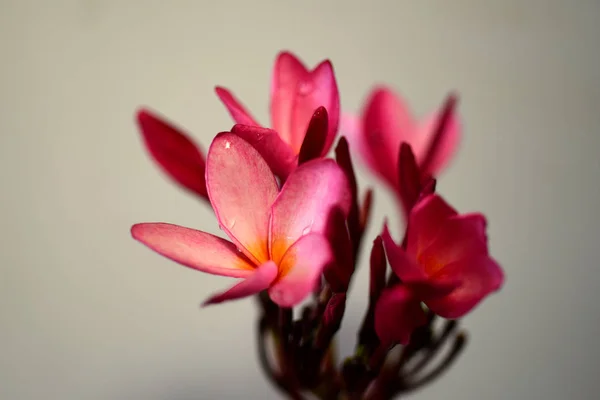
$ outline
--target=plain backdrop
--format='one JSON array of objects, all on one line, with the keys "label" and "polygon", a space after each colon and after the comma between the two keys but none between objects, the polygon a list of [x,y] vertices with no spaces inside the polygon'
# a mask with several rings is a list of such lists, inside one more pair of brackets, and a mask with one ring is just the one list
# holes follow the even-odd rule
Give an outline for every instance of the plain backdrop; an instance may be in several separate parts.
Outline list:
[{"label": "plain backdrop", "polygon": [[[155,254],[130,238],[129,227],[137,221],[166,221],[218,233],[218,225],[206,206],[168,181],[146,155],[132,117],[140,104],[151,107],[190,132],[206,150],[215,133],[231,128],[232,122],[212,90],[217,83],[232,89],[261,121],[268,122],[268,93],[272,63],[279,50],[290,49],[311,66],[327,57],[334,63],[345,111],[357,111],[374,83],[388,83],[407,98],[417,116],[437,108],[449,90],[461,94],[460,110],[465,126],[460,152],[439,182],[439,191],[461,211],[482,211],[488,216],[491,251],[506,271],[506,286],[463,320],[472,340],[457,365],[439,380],[409,398],[495,400],[534,399],[597,399],[600,364],[598,297],[600,131],[600,2],[594,0],[312,1],[57,0],[53,1],[1,0],[0,5],[0,399],[120,400],[279,399],[259,371],[254,346],[255,303],[250,299],[202,309],[198,305],[208,295],[233,283],[229,279],[209,276],[179,266]],[[356,278],[340,338],[342,353],[349,354],[366,303],[367,269],[363,264]],[[379,187],[370,238],[377,233],[386,214],[396,219],[390,195],[362,167],[360,184]]]}]

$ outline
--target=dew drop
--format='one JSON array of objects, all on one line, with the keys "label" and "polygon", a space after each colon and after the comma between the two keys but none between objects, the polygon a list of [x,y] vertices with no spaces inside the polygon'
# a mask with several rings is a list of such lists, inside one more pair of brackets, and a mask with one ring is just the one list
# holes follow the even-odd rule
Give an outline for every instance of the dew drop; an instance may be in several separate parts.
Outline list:
[{"label": "dew drop", "polygon": [[225,148],[228,149],[231,147],[231,143],[230,141],[226,141],[225,144]]},{"label": "dew drop", "polygon": [[236,223],[236,219],[233,219],[228,222],[228,229],[232,229],[235,225]]},{"label": "dew drop", "polygon": [[304,80],[299,83],[298,89],[298,93],[303,96],[306,96],[310,94],[314,89],[314,85],[311,81],[307,80]]},{"label": "dew drop", "polygon": [[308,234],[311,230],[311,226],[308,226],[304,228],[302,232],[302,235],[304,235]]}]

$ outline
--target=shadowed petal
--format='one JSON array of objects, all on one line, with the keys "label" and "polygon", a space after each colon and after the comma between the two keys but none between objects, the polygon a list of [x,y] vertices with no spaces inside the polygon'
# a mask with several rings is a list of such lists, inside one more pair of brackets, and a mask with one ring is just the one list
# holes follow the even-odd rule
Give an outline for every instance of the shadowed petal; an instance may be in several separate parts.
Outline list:
[{"label": "shadowed petal", "polygon": [[149,152],[153,158],[168,175],[183,187],[207,199],[207,193],[205,181],[205,161],[201,151],[197,146],[185,133],[150,111],[142,108],[137,113],[137,122],[143,136],[144,142]]},{"label": "shadowed petal", "polygon": [[402,280],[421,280],[426,277],[421,267],[417,264],[415,259],[408,254],[399,246],[395,243],[389,232],[389,230],[386,223],[382,232],[381,236],[390,267],[395,274]]},{"label": "shadowed petal", "polygon": [[278,263],[289,246],[297,241],[301,236],[310,232],[324,233],[330,213],[335,207],[339,207],[347,218],[352,199],[348,181],[344,172],[332,159],[319,159],[304,163],[291,173],[274,203],[272,210],[270,239],[271,237],[271,259]]},{"label": "shadowed petal", "polygon": [[168,258],[185,266],[210,274],[234,277],[246,277],[254,273],[254,267],[237,249],[235,245],[228,241],[210,234],[196,230],[166,223],[142,223],[134,225],[131,229],[131,233],[134,238],[156,252]]},{"label": "shadowed petal", "polygon": [[486,222],[485,217],[481,214],[477,213],[467,214],[453,216],[440,223],[441,227],[432,243],[421,252],[418,257],[420,261],[424,266],[428,274],[432,274],[436,272],[444,266],[468,257],[488,254],[486,232],[485,234]]},{"label": "shadowed petal", "polygon": [[260,126],[251,115],[233,94],[226,88],[217,86],[215,88],[215,92],[226,107],[228,111],[236,123],[241,124],[255,126]]},{"label": "shadowed petal", "polygon": [[278,268],[276,264],[271,261],[267,261],[267,262],[259,266],[254,273],[241,282],[237,284],[225,292],[217,294],[204,301],[203,306],[220,303],[226,301],[238,299],[256,294],[267,289],[277,276]]},{"label": "shadowed petal", "polygon": [[271,90],[271,99],[270,108],[272,128],[279,133],[282,139],[288,144],[292,145],[292,133],[291,129],[292,119],[292,110],[296,95],[296,90],[299,82],[307,77],[308,71],[301,61],[290,52],[281,52],[276,59],[272,75]]},{"label": "shadowed petal", "polygon": [[286,143],[282,141],[278,133],[274,130],[262,127],[237,124],[232,128],[231,132],[236,134],[251,144],[261,155],[270,167],[274,174],[285,180],[291,171],[296,168],[298,161],[298,157]]},{"label": "shadowed petal", "polygon": [[477,255],[460,260],[444,267],[435,275],[431,279],[435,282],[445,282],[453,280],[460,279],[461,283],[459,287],[452,291],[448,296],[432,299],[427,302],[428,307],[437,314],[445,318],[453,319],[462,317],[480,303],[487,295],[500,289],[504,280],[504,274],[502,270],[495,260],[485,255]]},{"label": "shadowed petal", "polygon": [[375,329],[379,338],[383,345],[387,346],[397,343],[404,345],[409,343],[412,332],[418,327],[424,325],[427,321],[426,315],[421,307],[420,302],[406,286],[399,285],[389,289],[384,290],[377,303],[375,311]]},{"label": "shadowed petal", "polygon": [[334,256],[329,243],[326,237],[315,233],[311,233],[302,237],[287,250],[279,264],[279,278],[269,291],[269,295],[274,302],[282,307],[292,307],[305,299],[308,295],[312,293],[319,278],[325,266],[334,261]]},{"label": "shadowed petal", "polygon": [[312,159],[318,158],[324,155],[325,145],[327,139],[328,129],[328,114],[326,108],[322,107],[317,108],[310,121],[298,156],[298,163],[301,164]]},{"label": "shadowed petal", "polygon": [[278,187],[272,172],[266,162],[252,146],[237,135],[230,133],[220,133],[213,141],[208,151],[206,176],[208,192],[213,208],[222,228],[246,255],[258,265],[262,264],[269,259],[268,248],[268,238],[269,216],[270,207],[278,193]]},{"label": "shadowed petal", "polygon": [[407,250],[409,254],[415,256],[428,247],[434,240],[445,220],[453,216],[457,215],[457,211],[452,208],[443,198],[436,194],[423,197],[414,207],[409,217],[408,228]]}]

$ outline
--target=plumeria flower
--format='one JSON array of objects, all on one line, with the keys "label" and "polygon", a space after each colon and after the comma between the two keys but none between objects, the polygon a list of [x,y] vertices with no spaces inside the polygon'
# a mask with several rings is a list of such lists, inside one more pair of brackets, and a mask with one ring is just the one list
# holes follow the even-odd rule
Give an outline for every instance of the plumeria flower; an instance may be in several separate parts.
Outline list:
[{"label": "plumeria flower", "polygon": [[[362,159],[373,172],[386,182],[398,196],[403,197],[398,169],[400,146],[403,142],[410,146],[419,167],[419,172],[422,179],[437,176],[449,162],[455,153],[460,139],[460,124],[453,110],[456,99],[452,95],[440,111],[432,113],[420,121],[414,117],[405,101],[390,89],[382,86],[376,88],[371,92],[360,116],[344,115],[342,122],[342,133],[348,137],[354,151],[358,152]],[[440,119],[446,111],[448,115],[442,130],[437,136]]]},{"label": "plumeria flower", "polygon": [[[267,161],[276,175],[285,178],[298,164],[298,159],[312,118],[319,107],[325,108],[325,119],[324,124],[325,134],[324,142],[320,150],[320,155],[326,155],[333,144],[338,129],[340,109],[339,93],[332,65],[329,60],[323,61],[310,71],[296,56],[289,52],[282,52],[277,55],[272,74],[270,107],[271,129],[262,127],[230,91],[223,87],[216,87],[216,93],[227,108],[236,123],[249,127],[258,127],[262,129],[244,129],[236,133],[251,143]],[[322,115],[315,117],[322,119]]]},{"label": "plumeria flower", "polygon": [[233,133],[220,133],[213,141],[208,152],[206,166],[206,182],[209,198],[221,227],[230,238],[231,242],[208,233],[165,223],[143,223],[132,226],[133,237],[160,254],[185,266],[211,274],[242,278],[241,282],[224,292],[212,296],[204,304],[209,304],[241,298],[266,290],[274,302],[283,307],[292,307],[311,293],[323,270],[334,258],[330,243],[325,235],[328,216],[332,209],[341,209],[347,215],[350,206],[351,196],[346,175],[332,159],[320,159],[307,162],[292,172],[280,191],[274,176],[266,162],[249,143]]},{"label": "plumeria flower", "polygon": [[137,113],[137,123],[147,150],[158,165],[168,176],[185,189],[199,196],[203,199],[208,200],[208,194],[205,182],[205,159],[201,148],[183,131],[148,109],[140,109]]},{"label": "plumeria flower", "polygon": [[407,234],[406,249],[395,244],[386,226],[382,234],[382,238],[391,269],[400,279],[401,283],[384,291],[377,304],[375,320],[377,333],[383,342],[394,342],[407,343],[414,328],[425,323],[425,315],[421,306],[421,301],[434,313],[444,318],[453,319],[461,318],[470,311],[492,292],[499,290],[504,280],[504,272],[488,252],[485,217],[480,213],[459,214],[438,195],[433,194],[423,198],[413,209],[409,217]]}]

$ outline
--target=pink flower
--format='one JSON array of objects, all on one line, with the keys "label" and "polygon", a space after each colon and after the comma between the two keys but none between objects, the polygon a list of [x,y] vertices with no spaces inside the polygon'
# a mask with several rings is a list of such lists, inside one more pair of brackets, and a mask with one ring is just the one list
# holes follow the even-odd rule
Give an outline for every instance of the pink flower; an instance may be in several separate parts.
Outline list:
[{"label": "pink flower", "polygon": [[[276,59],[272,75],[270,109],[271,121],[271,129],[247,130],[238,133],[251,143],[267,161],[276,174],[285,178],[298,163],[298,157],[304,144],[310,122],[318,107],[324,107],[325,111],[324,137],[320,152],[321,156],[327,154],[334,141],[339,122],[340,104],[338,90],[332,65],[329,60],[323,61],[312,70],[308,70],[304,64],[290,52],[280,52]],[[251,127],[262,127],[231,92],[222,87],[216,87],[216,93],[227,108],[236,123]]]},{"label": "pink flower", "polygon": [[[435,177],[448,163],[456,151],[460,136],[460,124],[452,109],[444,129],[436,141],[435,136],[442,111],[433,113],[421,121],[416,120],[403,100],[390,89],[385,87],[377,87],[370,94],[360,117],[350,115],[344,116],[342,131],[348,137],[353,149],[358,152],[363,160],[371,170],[386,182],[400,196],[400,179],[398,173],[399,154],[401,142],[406,142],[410,147],[420,168],[421,178]],[[451,107],[455,106],[453,96],[446,105],[451,102]]]},{"label": "pink flower", "polygon": [[376,316],[376,329],[382,341],[397,341],[401,343],[407,343],[413,329],[425,322],[425,316],[419,303],[424,302],[433,313],[449,319],[460,318],[470,311],[492,292],[499,290],[504,280],[504,275],[500,267],[490,256],[488,252],[486,232],[486,221],[484,215],[474,213],[460,215],[438,195],[428,195],[413,208],[408,223],[406,249],[395,244],[386,227],[381,235],[391,268],[402,283],[384,291],[377,305]]},{"label": "pink flower", "polygon": [[152,157],[162,170],[183,188],[194,193],[204,199],[209,200],[205,182],[205,160],[201,149],[182,131],[149,110],[142,109],[137,112],[137,122],[147,149]]},{"label": "pink flower", "polygon": [[275,178],[265,161],[249,143],[232,133],[221,133],[215,138],[208,151],[206,169],[206,181],[210,200],[221,227],[231,239],[231,242],[208,233],[166,223],[143,223],[132,226],[132,236],[158,253],[186,266],[212,274],[242,278],[241,282],[224,292],[212,296],[205,305],[245,297],[267,289],[272,300],[283,307],[291,307],[304,299],[313,289],[325,266],[333,261],[333,252],[325,234],[328,216],[331,210],[338,207],[347,215],[351,199],[347,178],[342,169],[331,159],[320,159],[304,163],[291,174],[280,191]]}]

